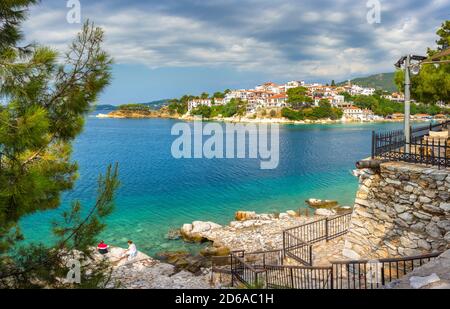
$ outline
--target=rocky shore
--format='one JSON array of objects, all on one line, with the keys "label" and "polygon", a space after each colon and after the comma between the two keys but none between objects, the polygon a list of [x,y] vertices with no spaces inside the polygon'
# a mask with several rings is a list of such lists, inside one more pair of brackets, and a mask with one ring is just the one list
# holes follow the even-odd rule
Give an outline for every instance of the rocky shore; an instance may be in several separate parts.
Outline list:
[{"label": "rocky shore", "polygon": [[[236,123],[253,123],[257,124],[262,123],[270,124],[274,123],[281,124],[326,124],[349,123],[361,123],[361,121],[344,120],[335,120],[327,119],[311,120],[307,119],[298,121],[290,120],[286,118],[263,118],[255,117],[242,116],[238,117],[214,117],[207,120],[212,121]],[[195,116],[172,114],[166,111],[160,111],[156,110],[152,111],[135,111],[117,110],[106,114],[99,114],[95,117],[100,118],[127,119],[149,119],[154,118],[173,119],[177,119],[185,121],[193,121],[199,118]],[[384,119],[382,120],[365,121],[368,122],[400,122],[397,120]]]},{"label": "rocky shore", "polygon": [[205,268],[202,274],[197,275],[185,270],[180,270],[170,264],[159,261],[139,252],[137,257],[131,261],[123,260],[117,264],[117,262],[125,251],[125,249],[112,247],[107,255],[103,256],[97,253],[96,258],[101,259],[105,258],[109,260],[113,266],[111,275],[111,279],[106,288],[131,289],[207,289],[211,288],[210,282],[209,269]]},{"label": "rocky shore", "polygon": [[185,241],[196,242],[203,242],[207,241],[212,242],[210,246],[200,252],[204,255],[209,256],[219,256],[228,255],[230,251],[239,250],[243,250],[250,252],[281,249],[283,245],[283,230],[316,220],[323,217],[336,214],[334,211],[321,209],[313,215],[309,216],[301,215],[297,212],[292,210],[287,211],[278,215],[270,214],[258,214],[254,212],[246,211],[238,211],[235,215],[236,220],[229,223],[229,225],[222,226],[213,222],[209,222],[195,221],[190,224],[185,224],[180,228],[181,235]]}]

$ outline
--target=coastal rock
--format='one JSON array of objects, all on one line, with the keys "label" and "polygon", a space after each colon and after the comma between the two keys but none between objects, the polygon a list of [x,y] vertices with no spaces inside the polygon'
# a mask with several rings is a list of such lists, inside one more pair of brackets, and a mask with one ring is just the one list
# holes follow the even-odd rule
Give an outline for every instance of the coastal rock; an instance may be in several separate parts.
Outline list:
[{"label": "coastal rock", "polygon": [[210,267],[209,259],[202,255],[193,255],[188,252],[182,251],[176,251],[174,252],[163,252],[158,254],[158,256],[161,260],[170,264],[174,266],[176,270],[180,271],[181,270],[185,270],[197,275],[201,273],[202,268]]},{"label": "coastal rock", "polygon": [[[293,217],[285,213],[276,219],[274,215],[258,214],[254,215],[256,219],[241,221],[233,221],[228,225],[213,229],[205,233],[201,233],[201,236],[206,238],[213,243],[214,248],[225,247],[232,251],[235,250],[243,250],[250,252],[279,249],[283,247],[283,231],[288,228],[295,227],[319,218],[315,216],[299,216]],[[211,254],[215,255],[217,253],[210,253],[217,249],[209,248],[202,252],[207,255]],[[189,236],[193,228],[187,224],[184,229]],[[185,240],[190,240],[185,238]]]},{"label": "coastal rock", "polygon": [[255,219],[256,215],[256,212],[252,211],[239,211],[235,213],[235,219],[238,221],[243,221],[248,220]]},{"label": "coastal rock", "polygon": [[290,210],[286,211],[287,214],[292,217],[297,217],[298,215],[298,213],[292,210]]},{"label": "coastal rock", "polygon": [[280,220],[286,219],[290,217],[289,214],[285,213],[280,213],[278,217]]},{"label": "coastal rock", "polygon": [[332,209],[338,213],[336,214],[342,214],[347,213],[352,211],[352,207],[350,206],[342,206],[334,209]]},{"label": "coastal rock", "polygon": [[217,247],[211,246],[201,250],[200,254],[207,257],[210,256],[226,256],[230,255],[231,250],[227,247],[223,246]]},{"label": "coastal rock", "polygon": [[426,277],[417,277],[415,276],[410,278],[410,283],[411,287],[415,289],[419,289],[426,286],[436,282],[440,281],[440,279],[437,275],[437,274],[434,273]]},{"label": "coastal rock", "polygon": [[327,209],[318,209],[315,211],[315,215],[322,216],[327,216],[325,217],[332,216],[336,215],[336,211]]},{"label": "coastal rock", "polygon": [[198,242],[202,242],[208,240],[209,233],[216,229],[221,228],[221,225],[211,222],[195,221],[191,224],[184,224],[181,229],[181,235],[185,240],[189,241]]},{"label": "coastal rock", "polygon": [[147,258],[135,261],[126,265],[117,266],[113,267],[110,281],[106,287],[112,289],[207,289],[211,288],[209,281],[210,277],[208,273],[204,271],[205,267],[197,271],[197,275],[191,272],[177,269],[174,265],[160,262],[149,257]]}]

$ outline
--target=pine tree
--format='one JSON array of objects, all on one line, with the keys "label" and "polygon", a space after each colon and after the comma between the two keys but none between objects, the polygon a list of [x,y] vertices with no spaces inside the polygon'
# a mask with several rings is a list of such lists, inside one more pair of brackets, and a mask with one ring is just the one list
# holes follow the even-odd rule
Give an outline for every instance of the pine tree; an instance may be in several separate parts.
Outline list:
[{"label": "pine tree", "polygon": [[[77,164],[71,161],[72,141],[82,131],[85,117],[100,93],[110,83],[112,58],[101,48],[104,36],[104,31],[87,21],[60,63],[58,51],[40,45],[20,47],[16,44],[22,39],[20,24],[26,16],[27,8],[37,0],[1,0],[0,9],[0,95],[6,103],[0,106],[0,287],[57,287],[68,286],[60,280],[67,272],[66,260],[76,253],[79,258],[85,261],[89,259],[91,247],[95,243],[96,237],[105,227],[102,221],[113,209],[114,193],[118,185],[117,166],[108,168],[105,176],[100,176],[97,200],[84,218],[81,204],[75,201],[69,211],[65,212],[59,223],[54,223],[54,232],[59,241],[52,246],[40,244],[22,245],[23,236],[18,225],[23,216],[60,207],[62,192],[72,189],[77,176]],[[105,281],[104,272],[109,265],[99,265],[97,271],[91,272],[86,269],[83,273],[83,287],[96,286]]]}]

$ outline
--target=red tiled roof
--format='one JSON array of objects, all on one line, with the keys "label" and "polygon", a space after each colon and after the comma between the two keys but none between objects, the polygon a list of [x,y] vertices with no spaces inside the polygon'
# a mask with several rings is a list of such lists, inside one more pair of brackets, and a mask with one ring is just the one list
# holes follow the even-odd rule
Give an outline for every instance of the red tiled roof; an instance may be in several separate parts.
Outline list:
[{"label": "red tiled roof", "polygon": [[285,94],[279,94],[269,97],[269,99],[276,99],[283,98],[287,98],[287,95]]}]

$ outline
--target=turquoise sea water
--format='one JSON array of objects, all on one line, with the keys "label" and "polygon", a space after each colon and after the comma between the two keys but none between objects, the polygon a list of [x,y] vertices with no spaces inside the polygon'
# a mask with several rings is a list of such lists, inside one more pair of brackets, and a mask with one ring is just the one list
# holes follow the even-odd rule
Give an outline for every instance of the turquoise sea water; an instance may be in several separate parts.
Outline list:
[{"label": "turquoise sea water", "polygon": [[145,253],[154,254],[161,251],[197,248],[178,241],[171,241],[164,239],[168,231],[195,220],[209,220],[223,224],[233,219],[234,212],[238,210],[253,210],[259,212],[277,212],[305,207],[304,201],[309,198],[336,199],[343,205],[352,205],[357,187],[357,179],[350,174],[355,162],[370,155],[371,130],[400,128],[401,124],[372,124],[288,125],[280,126],[280,163],[276,170],[260,170],[260,160],[250,159],[174,159],[171,155],[171,144],[177,138],[170,133],[175,120],[153,119],[137,120],[115,119],[99,119],[90,116],[84,131],[75,142],[73,159],[78,162],[80,176],[74,191],[65,193],[63,206],[57,210],[34,215],[23,220],[22,227],[28,240],[51,242],[50,222],[74,199],[80,199],[86,206],[90,206],[95,198],[98,174],[105,171],[108,164],[119,162],[121,186],[117,196],[115,213],[108,219],[108,226],[102,237],[107,243],[124,247],[127,239],[132,239]]}]

